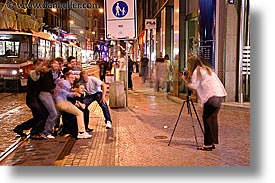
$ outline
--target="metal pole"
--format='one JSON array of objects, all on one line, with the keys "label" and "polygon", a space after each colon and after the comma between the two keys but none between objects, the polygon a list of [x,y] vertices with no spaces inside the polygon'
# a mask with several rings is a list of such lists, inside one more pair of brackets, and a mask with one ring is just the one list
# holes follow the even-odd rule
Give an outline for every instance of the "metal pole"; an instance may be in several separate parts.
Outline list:
[{"label": "metal pole", "polygon": [[152,75],[151,77],[152,73],[152,29],[150,29],[149,37],[150,35],[149,44],[149,51],[150,57],[149,64],[150,62],[149,67],[149,81],[151,85],[151,79]]},{"label": "metal pole", "polygon": [[125,72],[126,76],[125,75],[126,79],[125,77],[126,84],[126,107],[128,107],[128,59],[129,61],[128,56],[128,37],[126,40],[126,74]]},{"label": "metal pole", "polygon": [[117,50],[116,49],[117,41],[115,41],[114,50],[114,55],[113,59],[114,63],[114,81],[116,81],[116,73],[117,59]]},{"label": "metal pole", "polygon": [[241,103],[243,103],[243,92],[242,85],[243,87],[242,74],[242,69],[243,65],[242,67],[243,57],[243,42],[244,26],[244,10],[245,12],[244,7],[245,9],[244,4],[245,4],[244,1],[246,0],[242,0],[241,5],[240,22],[240,27],[239,50],[239,84],[238,88],[239,92],[238,101]]}]

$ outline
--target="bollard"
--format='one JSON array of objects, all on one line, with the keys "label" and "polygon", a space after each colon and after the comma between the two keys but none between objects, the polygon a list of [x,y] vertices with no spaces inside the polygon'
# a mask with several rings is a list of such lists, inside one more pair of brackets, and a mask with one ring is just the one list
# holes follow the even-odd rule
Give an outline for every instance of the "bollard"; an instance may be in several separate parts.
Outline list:
[{"label": "bollard", "polygon": [[123,82],[115,81],[117,82],[114,82],[110,83],[109,90],[109,106],[112,108],[118,108],[125,107],[125,103],[124,90],[124,86]]},{"label": "bollard", "polygon": [[110,95],[109,94],[110,83],[114,82],[114,74],[106,74],[105,77],[105,83],[107,87],[107,88],[106,94]]}]

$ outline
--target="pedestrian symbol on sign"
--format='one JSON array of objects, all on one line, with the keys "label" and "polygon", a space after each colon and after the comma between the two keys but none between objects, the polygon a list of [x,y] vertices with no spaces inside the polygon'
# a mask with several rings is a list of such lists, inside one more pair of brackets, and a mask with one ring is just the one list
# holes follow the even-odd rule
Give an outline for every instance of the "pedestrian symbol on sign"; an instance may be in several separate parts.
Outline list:
[{"label": "pedestrian symbol on sign", "polygon": [[128,6],[125,2],[121,1],[116,1],[118,2],[114,3],[112,10],[114,15],[119,18],[121,18],[127,15],[128,11]]}]

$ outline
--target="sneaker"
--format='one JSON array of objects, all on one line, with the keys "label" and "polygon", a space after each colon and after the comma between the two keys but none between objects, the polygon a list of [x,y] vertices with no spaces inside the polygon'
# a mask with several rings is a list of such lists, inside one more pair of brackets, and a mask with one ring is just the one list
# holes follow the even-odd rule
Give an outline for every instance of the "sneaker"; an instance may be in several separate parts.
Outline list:
[{"label": "sneaker", "polygon": [[47,139],[47,136],[45,134],[41,133],[40,136],[45,139]]},{"label": "sneaker", "polygon": [[27,137],[27,134],[23,133],[23,130],[19,130],[18,128],[14,128],[13,131],[19,135],[21,136],[19,137]]},{"label": "sneaker", "polygon": [[84,133],[78,133],[78,134],[77,138],[80,139],[85,139],[92,138],[92,135],[91,135],[86,132],[82,132]]},{"label": "sneaker", "polygon": [[111,129],[112,127],[112,123],[109,121],[107,121],[106,125],[106,129]]},{"label": "sneaker", "polygon": [[50,134],[46,136],[48,140],[49,139],[53,139],[56,138],[52,135]]},{"label": "sneaker", "polygon": [[48,135],[46,135],[42,133],[41,132],[40,136],[45,139],[54,139],[55,137],[50,134]]}]

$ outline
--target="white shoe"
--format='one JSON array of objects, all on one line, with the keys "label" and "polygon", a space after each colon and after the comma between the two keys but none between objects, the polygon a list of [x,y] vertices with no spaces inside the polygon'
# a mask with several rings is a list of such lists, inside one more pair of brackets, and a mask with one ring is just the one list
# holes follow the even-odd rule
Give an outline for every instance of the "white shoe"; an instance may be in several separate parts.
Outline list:
[{"label": "white shoe", "polygon": [[46,136],[48,140],[49,139],[54,139],[55,137],[49,134],[49,135]]},{"label": "white shoe", "polygon": [[106,125],[106,129],[111,129],[112,127],[112,123],[109,121],[107,121]]},{"label": "white shoe", "polygon": [[78,133],[77,139],[78,138],[79,139],[85,139],[92,138],[92,135],[91,135],[86,132],[82,133]]}]

